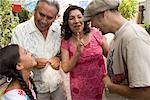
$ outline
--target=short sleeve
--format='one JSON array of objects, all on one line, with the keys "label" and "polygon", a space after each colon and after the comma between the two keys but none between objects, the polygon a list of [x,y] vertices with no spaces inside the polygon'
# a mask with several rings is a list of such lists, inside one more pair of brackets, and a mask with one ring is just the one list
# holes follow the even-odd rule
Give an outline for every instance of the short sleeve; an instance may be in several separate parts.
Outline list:
[{"label": "short sleeve", "polygon": [[20,44],[18,45],[23,46],[23,42],[20,40],[23,40],[23,31],[21,25],[19,25],[12,30],[11,44]]},{"label": "short sleeve", "polygon": [[[27,100],[27,96],[23,94],[25,94],[25,92],[21,90],[13,90],[7,93],[2,96],[2,100],[16,100],[17,97],[17,100]],[[20,91],[22,92],[19,92]]]},{"label": "short sleeve", "polygon": [[99,44],[102,45],[103,43],[103,36],[101,31],[100,31],[96,28],[92,28],[91,31],[93,35]]},{"label": "short sleeve", "polygon": [[69,46],[69,40],[62,39],[61,42],[61,48],[66,49],[68,50]]},{"label": "short sleeve", "polygon": [[130,41],[126,48],[127,52],[126,56],[127,58],[127,63],[128,75],[129,85],[131,88],[136,87],[145,87],[150,86],[150,74],[149,76],[150,70],[150,45],[148,44],[144,41],[140,39],[137,39]]}]

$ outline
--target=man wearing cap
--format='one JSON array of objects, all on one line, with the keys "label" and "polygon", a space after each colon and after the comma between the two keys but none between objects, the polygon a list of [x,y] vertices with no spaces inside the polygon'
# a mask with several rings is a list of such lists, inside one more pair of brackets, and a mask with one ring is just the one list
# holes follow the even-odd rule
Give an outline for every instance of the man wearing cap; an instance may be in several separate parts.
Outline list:
[{"label": "man wearing cap", "polygon": [[91,21],[92,25],[93,25],[98,28],[103,32],[103,34],[109,33],[113,33],[115,36],[110,49],[107,60],[107,69],[108,73],[104,76],[103,81],[106,88],[105,94],[108,94],[106,95],[108,99],[109,100],[128,100],[126,99],[133,100],[150,100],[150,73],[150,52],[149,54],[150,48],[150,35],[141,27],[135,23],[131,21],[128,21],[118,12],[119,0],[93,0],[88,6],[85,10],[84,17],[85,15],[84,21]]}]

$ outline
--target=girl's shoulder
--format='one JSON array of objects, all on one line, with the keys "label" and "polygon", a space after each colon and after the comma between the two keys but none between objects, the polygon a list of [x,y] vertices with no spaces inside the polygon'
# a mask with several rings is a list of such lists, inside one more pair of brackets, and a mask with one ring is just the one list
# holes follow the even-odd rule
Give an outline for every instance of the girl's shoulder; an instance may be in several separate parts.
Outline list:
[{"label": "girl's shoulder", "polygon": [[11,89],[13,90],[5,91],[5,92],[3,96],[2,95],[2,100],[16,100],[17,97],[17,100],[27,100],[27,96],[25,92],[21,89]]}]

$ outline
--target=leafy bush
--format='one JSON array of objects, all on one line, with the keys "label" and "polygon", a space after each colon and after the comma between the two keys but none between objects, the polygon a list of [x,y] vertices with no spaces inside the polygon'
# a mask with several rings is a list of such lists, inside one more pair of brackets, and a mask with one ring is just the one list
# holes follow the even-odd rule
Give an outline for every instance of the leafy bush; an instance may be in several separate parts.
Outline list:
[{"label": "leafy bush", "polygon": [[16,12],[13,14],[19,17],[19,23],[21,23],[27,21],[29,18],[29,14],[31,13],[24,8],[23,7],[21,12]]},{"label": "leafy bush", "polygon": [[122,0],[120,5],[119,6],[119,11],[121,12],[122,16],[126,17],[125,18],[129,20],[134,17],[137,11],[137,6],[138,8],[137,4],[137,0]]},{"label": "leafy bush", "polygon": [[150,24],[142,24],[142,27],[145,28],[145,29],[150,35]]},{"label": "leafy bush", "polygon": [[3,47],[9,44],[11,37],[12,33],[12,29],[19,23],[19,18],[13,15],[12,10],[11,12],[12,7],[10,6],[12,6],[10,2],[7,0],[0,0],[0,43],[2,46]]}]

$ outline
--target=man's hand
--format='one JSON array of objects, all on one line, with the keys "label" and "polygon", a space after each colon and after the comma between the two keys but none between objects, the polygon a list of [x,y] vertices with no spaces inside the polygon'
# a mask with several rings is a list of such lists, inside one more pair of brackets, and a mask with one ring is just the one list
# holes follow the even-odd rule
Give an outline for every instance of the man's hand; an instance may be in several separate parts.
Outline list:
[{"label": "man's hand", "polygon": [[105,88],[109,88],[110,85],[113,84],[113,83],[108,75],[105,73],[103,79],[103,81]]},{"label": "man's hand", "polygon": [[47,63],[48,63],[50,62],[46,59],[44,58],[36,58],[37,66],[35,67],[40,69],[45,67]]},{"label": "man's hand", "polygon": [[54,57],[50,59],[49,62],[53,69],[54,69],[58,70],[60,65],[60,58],[58,57]]}]

